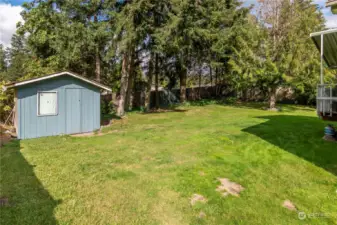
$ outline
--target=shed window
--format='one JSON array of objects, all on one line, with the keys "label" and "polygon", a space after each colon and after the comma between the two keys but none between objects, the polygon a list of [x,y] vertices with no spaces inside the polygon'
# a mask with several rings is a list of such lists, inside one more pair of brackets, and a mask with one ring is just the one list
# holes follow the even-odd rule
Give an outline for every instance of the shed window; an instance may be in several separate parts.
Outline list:
[{"label": "shed window", "polygon": [[57,92],[38,92],[38,114],[39,116],[48,115],[57,115]]}]

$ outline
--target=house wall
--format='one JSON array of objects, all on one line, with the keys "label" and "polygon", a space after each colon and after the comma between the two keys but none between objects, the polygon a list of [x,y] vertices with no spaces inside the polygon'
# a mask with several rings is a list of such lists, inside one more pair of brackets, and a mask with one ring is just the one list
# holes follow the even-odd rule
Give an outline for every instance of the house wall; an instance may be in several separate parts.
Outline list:
[{"label": "house wall", "polygon": [[[20,87],[17,88],[17,102],[18,128],[17,133],[19,139],[35,138],[40,137],[74,133],[70,129],[74,123],[69,116],[72,110],[76,110],[76,114],[81,118],[80,123],[81,130],[79,133],[95,131],[100,128],[100,89],[92,85],[72,77],[64,75],[62,76],[39,82]],[[57,91],[58,113],[57,115],[47,116],[38,116],[37,97],[37,91]],[[74,109],[73,107],[69,107],[69,96],[65,96],[71,92],[66,89],[78,89],[80,94],[80,109]],[[67,105],[67,98],[68,100],[68,108]]]},{"label": "house wall", "polygon": [[18,106],[16,105],[18,105],[17,96],[17,90],[14,90],[14,102],[13,117],[13,123],[16,131],[16,135],[17,135],[18,125],[18,114],[17,110]]}]

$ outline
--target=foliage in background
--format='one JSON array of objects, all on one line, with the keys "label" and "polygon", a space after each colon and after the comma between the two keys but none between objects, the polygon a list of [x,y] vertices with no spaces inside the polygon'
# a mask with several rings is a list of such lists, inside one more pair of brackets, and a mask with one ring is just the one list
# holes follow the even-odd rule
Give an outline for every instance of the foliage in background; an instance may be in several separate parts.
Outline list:
[{"label": "foliage in background", "polygon": [[[220,98],[223,93],[236,93],[237,98],[247,101],[248,90],[258,90],[270,103],[270,107],[275,107],[276,91],[280,86],[289,87],[295,90],[295,96],[300,103],[309,104],[314,103],[319,74],[319,54],[309,36],[311,32],[324,29],[324,17],[312,0],[296,0],[292,1],[274,0],[261,0],[256,7],[244,7],[239,0],[151,0],[127,1],[121,0],[95,0],[91,1],[77,0],[70,1],[38,0],[23,4],[23,15],[24,23],[18,25],[17,34],[13,36],[11,48],[4,49],[0,44],[0,81],[9,82],[40,76],[62,70],[70,70],[110,86],[118,98],[114,98],[112,102],[118,102],[118,108],[117,112],[122,115],[124,111],[132,109],[132,97],[137,90],[143,92],[145,97],[143,108],[149,110],[150,89],[158,90],[160,86],[170,89],[180,87],[180,99],[183,103],[186,98],[186,87],[209,85],[216,87],[216,96]],[[335,80],[335,74],[327,70],[327,81]],[[160,106],[156,100],[156,107]]]},{"label": "foliage in background", "polygon": [[10,113],[12,110],[14,98],[13,91],[8,91],[4,92],[2,87],[5,83],[5,81],[0,81],[0,121],[3,122],[7,119],[10,114]]}]

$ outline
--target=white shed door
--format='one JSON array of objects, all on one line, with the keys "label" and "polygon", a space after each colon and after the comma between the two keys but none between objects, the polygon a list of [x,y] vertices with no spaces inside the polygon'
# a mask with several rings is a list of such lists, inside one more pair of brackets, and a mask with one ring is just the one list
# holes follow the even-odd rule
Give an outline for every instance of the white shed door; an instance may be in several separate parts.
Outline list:
[{"label": "white shed door", "polygon": [[41,115],[56,115],[57,113],[57,92],[40,92],[38,93],[39,101],[38,110],[39,110],[38,114]]}]

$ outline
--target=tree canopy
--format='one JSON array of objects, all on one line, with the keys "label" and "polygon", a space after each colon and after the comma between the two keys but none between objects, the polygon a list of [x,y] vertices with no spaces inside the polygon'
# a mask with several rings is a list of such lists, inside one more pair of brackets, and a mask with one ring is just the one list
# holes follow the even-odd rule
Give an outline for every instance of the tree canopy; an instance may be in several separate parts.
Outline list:
[{"label": "tree canopy", "polygon": [[132,97],[137,89],[145,92],[144,109],[149,110],[151,89],[154,85],[156,92],[156,107],[160,107],[158,91],[160,86],[170,89],[180,87],[180,102],[186,101],[186,88],[198,84],[215,86],[218,95],[222,87],[229,89],[244,100],[249,89],[259,90],[269,102],[271,107],[275,107],[277,89],[284,86],[292,88],[298,97],[304,99],[304,103],[312,103],[315,95],[318,81],[319,61],[318,53],[309,37],[310,32],[324,29],[324,17],[312,0],[264,0],[254,7],[245,7],[239,0],[95,0],[91,1],[77,0],[68,1],[54,0],[35,0],[29,3],[24,3],[22,15],[24,22],[18,25],[17,34],[13,36],[11,47],[6,49],[0,44],[0,75],[3,82],[15,81],[61,70],[70,70],[109,85],[119,97],[116,110],[119,115],[124,115],[125,111],[132,108]]}]

